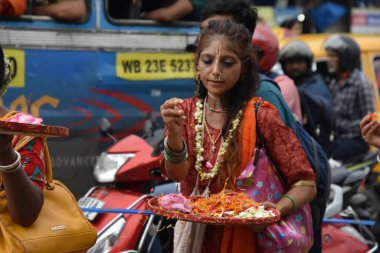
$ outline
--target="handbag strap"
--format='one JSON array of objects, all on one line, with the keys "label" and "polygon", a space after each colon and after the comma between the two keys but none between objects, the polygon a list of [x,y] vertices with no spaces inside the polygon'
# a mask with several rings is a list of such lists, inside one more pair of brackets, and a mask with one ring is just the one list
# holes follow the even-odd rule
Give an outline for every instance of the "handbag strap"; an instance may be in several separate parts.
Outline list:
[{"label": "handbag strap", "polygon": [[[260,154],[260,150],[265,149],[266,151],[264,140],[260,130],[259,123],[259,119],[258,114],[262,104],[260,100],[255,103],[255,107],[256,127],[256,137],[257,135],[256,147],[255,151],[253,164],[256,165]],[[282,173],[278,169],[274,161],[270,156],[269,152],[266,152],[267,156],[270,160],[272,162],[274,171],[278,176],[285,189],[287,188],[286,186],[286,182],[285,178]]]},{"label": "handbag strap", "polygon": [[44,149],[45,167],[45,179],[47,187],[47,189],[52,190],[54,190],[55,186],[53,179],[53,174],[51,160],[49,149],[46,141],[46,137],[42,137],[41,140],[42,138]]}]

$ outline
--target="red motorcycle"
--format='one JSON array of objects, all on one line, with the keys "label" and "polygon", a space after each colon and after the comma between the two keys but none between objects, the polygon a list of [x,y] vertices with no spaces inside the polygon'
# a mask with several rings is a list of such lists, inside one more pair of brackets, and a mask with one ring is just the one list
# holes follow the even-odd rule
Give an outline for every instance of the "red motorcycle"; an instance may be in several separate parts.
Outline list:
[{"label": "red motorcycle", "polygon": [[[110,123],[105,119],[101,120],[99,127],[102,133],[113,139],[115,143],[100,155],[93,172],[95,179],[102,185],[91,188],[79,201],[80,206],[84,208],[118,209],[126,212],[112,212],[103,213],[89,212],[84,212],[98,232],[98,238],[96,244],[87,252],[91,253],[100,252],[104,253],[123,252],[171,252],[172,229],[164,229],[169,221],[162,217],[153,215],[139,215],[127,213],[129,211],[144,210],[147,203],[148,198],[154,195],[176,191],[175,184],[168,181],[162,176],[159,168],[160,160],[160,155],[163,149],[163,129],[158,127],[153,117],[149,117],[145,124],[143,138],[136,135],[130,135],[118,141],[112,135],[112,129]],[[155,194],[151,193],[153,188]]]}]

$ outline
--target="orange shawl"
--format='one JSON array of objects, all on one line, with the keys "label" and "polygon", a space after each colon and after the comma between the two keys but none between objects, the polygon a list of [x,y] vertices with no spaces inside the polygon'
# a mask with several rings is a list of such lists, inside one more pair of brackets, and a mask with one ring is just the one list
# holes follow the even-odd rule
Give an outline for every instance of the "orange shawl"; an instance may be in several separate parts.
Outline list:
[{"label": "orange shawl", "polygon": [[[256,233],[249,226],[237,225],[232,226],[226,226],[224,230],[222,244],[221,249],[221,253],[255,253],[257,248]],[[267,104],[259,98],[254,96],[248,103],[244,111],[243,115],[243,119],[241,123],[240,129],[241,129],[240,139],[242,155],[241,164],[242,170],[249,161],[253,155],[254,150],[256,141],[256,129],[255,106],[256,101],[262,101],[263,105]]]}]

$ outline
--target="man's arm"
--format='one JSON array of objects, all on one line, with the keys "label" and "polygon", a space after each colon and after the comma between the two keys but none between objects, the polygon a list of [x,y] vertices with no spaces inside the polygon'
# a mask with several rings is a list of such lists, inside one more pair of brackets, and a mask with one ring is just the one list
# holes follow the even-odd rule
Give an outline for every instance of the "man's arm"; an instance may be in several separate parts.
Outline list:
[{"label": "man's arm", "polygon": [[32,12],[35,15],[40,15],[49,16],[55,19],[66,21],[76,21],[80,22],[85,20],[87,15],[86,14],[86,6],[84,0],[69,0],[58,3],[52,4],[45,6],[41,6],[33,7]]}]

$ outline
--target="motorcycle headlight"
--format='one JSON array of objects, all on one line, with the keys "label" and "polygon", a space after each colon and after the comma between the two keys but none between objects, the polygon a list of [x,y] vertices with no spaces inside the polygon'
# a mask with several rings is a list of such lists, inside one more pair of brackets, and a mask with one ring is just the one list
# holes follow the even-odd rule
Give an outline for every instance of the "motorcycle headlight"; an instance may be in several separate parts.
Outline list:
[{"label": "motorcycle headlight", "polygon": [[98,252],[106,253],[110,252],[116,243],[118,239],[126,224],[126,220],[122,217],[121,217],[116,221],[108,228],[99,235],[98,236],[97,240],[94,246],[87,251],[87,253],[100,253]]},{"label": "motorcycle headlight", "polygon": [[111,154],[104,152],[103,152],[97,161],[93,172],[94,176],[98,182],[103,182],[105,183],[110,182],[114,182],[115,178],[115,175],[122,165],[126,163],[129,159],[135,156],[135,154]]}]

